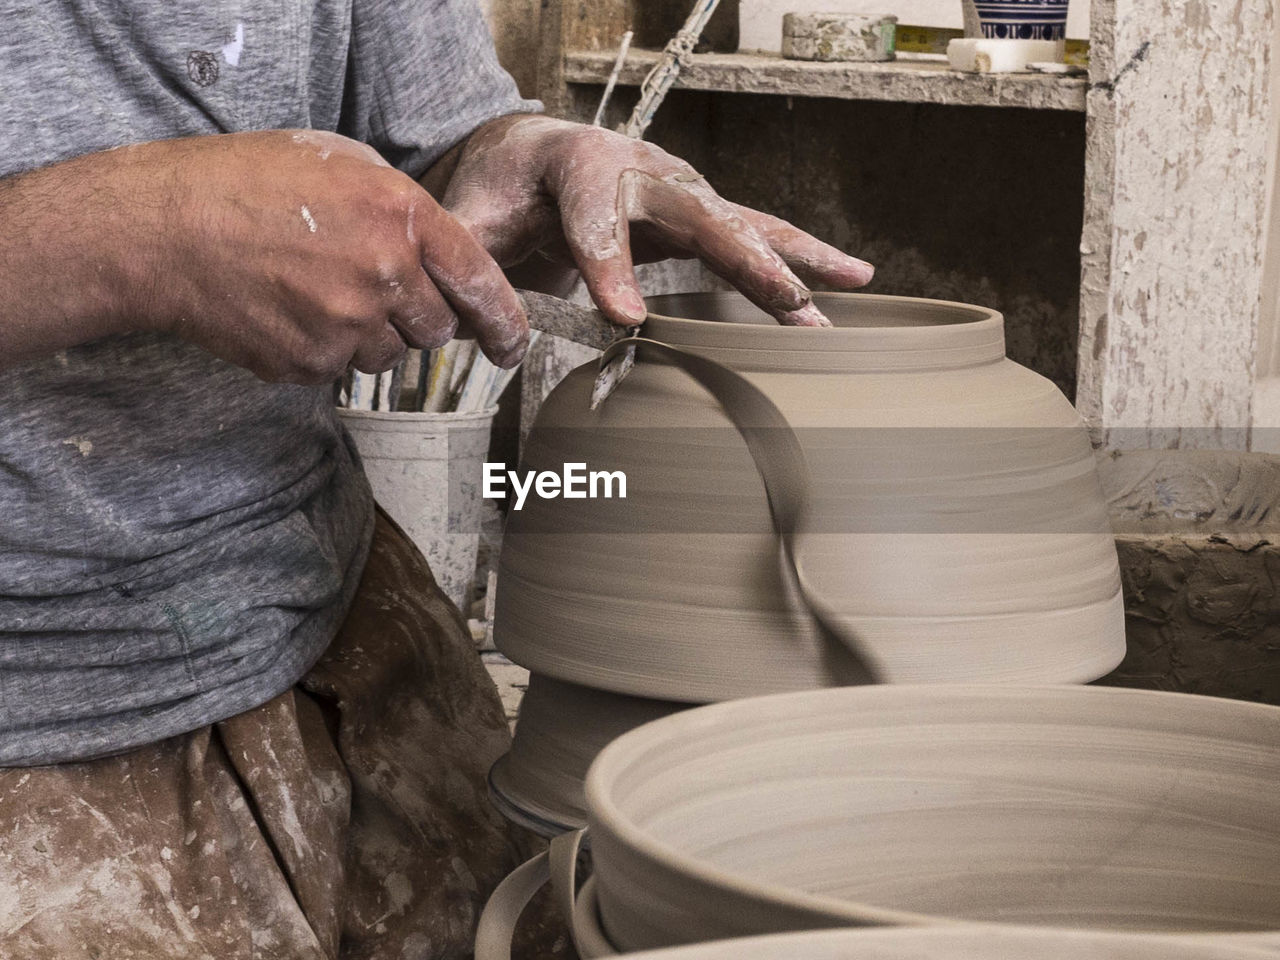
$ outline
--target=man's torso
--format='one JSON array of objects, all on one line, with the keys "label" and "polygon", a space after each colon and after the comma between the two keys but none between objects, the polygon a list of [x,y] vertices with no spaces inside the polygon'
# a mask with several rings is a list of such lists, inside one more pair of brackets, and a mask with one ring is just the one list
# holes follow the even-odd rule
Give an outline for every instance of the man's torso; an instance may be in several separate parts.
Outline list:
[{"label": "man's torso", "polygon": [[[0,764],[48,762],[125,749],[255,705],[294,681],[328,643],[358,577],[373,520],[367,487],[337,425],[327,390],[268,384],[173,337],[141,334],[89,343],[0,373]],[[0,0],[0,175],[7,176],[99,150],[150,140],[277,127],[336,128],[342,104],[352,10],[345,0],[171,3],[80,0],[34,3]]]}]

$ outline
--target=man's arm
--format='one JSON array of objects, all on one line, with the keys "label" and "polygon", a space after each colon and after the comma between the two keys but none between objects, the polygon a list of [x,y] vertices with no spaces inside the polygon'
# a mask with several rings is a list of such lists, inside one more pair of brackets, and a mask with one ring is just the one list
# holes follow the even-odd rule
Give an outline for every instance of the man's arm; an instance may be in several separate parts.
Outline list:
[{"label": "man's arm", "polygon": [[270,380],[323,384],[352,364],[368,372],[390,368],[410,346],[437,347],[452,336],[461,318],[476,332],[482,347],[498,364],[511,365],[522,356],[528,333],[520,303],[490,255],[420,187],[384,162],[373,149],[343,137],[315,131],[269,131],[147,143],[85,156],[0,182],[0,364],[10,365],[109,334],[143,331],[173,332]]},{"label": "man's arm", "polygon": [[159,226],[157,210],[162,178],[152,163],[126,163],[119,150],[90,157],[83,157],[0,181],[0,356],[6,366],[103,336],[139,329],[143,313],[135,303],[150,284],[149,245]]}]

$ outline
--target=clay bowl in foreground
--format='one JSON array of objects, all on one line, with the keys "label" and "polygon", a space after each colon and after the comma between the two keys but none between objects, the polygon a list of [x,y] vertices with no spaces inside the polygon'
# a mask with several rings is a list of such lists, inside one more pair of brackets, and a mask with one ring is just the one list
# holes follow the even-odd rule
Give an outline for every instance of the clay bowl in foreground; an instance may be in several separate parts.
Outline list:
[{"label": "clay bowl in foreground", "polygon": [[1102,687],[975,685],[917,685],[830,689],[718,704],[672,715],[625,734],[604,750],[588,772],[586,790],[600,919],[609,941],[625,951],[738,936],[842,925],[928,925],[959,921],[1236,937],[1280,927],[1280,708],[1206,697]]}]

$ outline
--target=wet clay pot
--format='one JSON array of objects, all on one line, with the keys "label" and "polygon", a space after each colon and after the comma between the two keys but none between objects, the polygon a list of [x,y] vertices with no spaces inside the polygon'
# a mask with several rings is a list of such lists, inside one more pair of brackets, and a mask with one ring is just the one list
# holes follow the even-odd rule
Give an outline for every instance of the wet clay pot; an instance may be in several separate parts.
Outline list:
[{"label": "wet clay pot", "polygon": [[1280,708],[1224,699],[1115,688],[989,685],[843,687],[725,703],[684,711],[634,730],[606,747],[589,771],[586,787],[598,914],[604,936],[621,952],[730,937],[844,925],[930,925],[958,921],[1206,936],[1221,942],[1276,941],[1280,920]]},{"label": "wet clay pot", "polygon": [[583,687],[533,673],[521,702],[516,734],[510,751],[497,761],[488,775],[492,801],[508,818],[546,837],[587,825],[583,784],[588,768],[600,751],[616,737],[651,721],[688,708],[687,704],[641,698]]},{"label": "wet clay pot", "polygon": [[[988,309],[947,302],[842,294],[816,295],[835,329],[780,327],[735,292],[653,298],[644,335],[720,362],[746,377],[778,406],[798,436],[811,474],[810,511],[797,545],[809,585],[891,682],[979,681],[1084,682],[1107,674],[1124,655],[1123,616],[1116,556],[1089,441],[1075,410],[1052,383],[1005,358],[1002,316]],[[642,697],[700,703],[833,684],[830,660],[785,586],[761,479],[746,447],[717,402],[682,371],[646,354],[641,346],[636,367],[600,409],[588,410],[595,364],[576,369],[545,401],[525,447],[526,467],[559,473],[567,461],[627,475],[626,499],[538,499],[510,513],[501,558],[494,639],[508,657],[545,676]]]}]

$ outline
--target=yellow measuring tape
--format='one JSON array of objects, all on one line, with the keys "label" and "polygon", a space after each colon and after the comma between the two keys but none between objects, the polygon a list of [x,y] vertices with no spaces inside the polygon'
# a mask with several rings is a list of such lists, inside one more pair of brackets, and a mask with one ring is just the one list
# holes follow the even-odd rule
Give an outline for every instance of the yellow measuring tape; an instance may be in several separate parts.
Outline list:
[{"label": "yellow measuring tape", "polygon": [[[896,48],[897,52],[945,54],[948,42],[964,36],[963,31],[958,29],[907,25],[899,24],[896,28]],[[1089,55],[1089,44],[1087,40],[1067,39],[1065,43],[1065,62],[1087,67]]]}]

